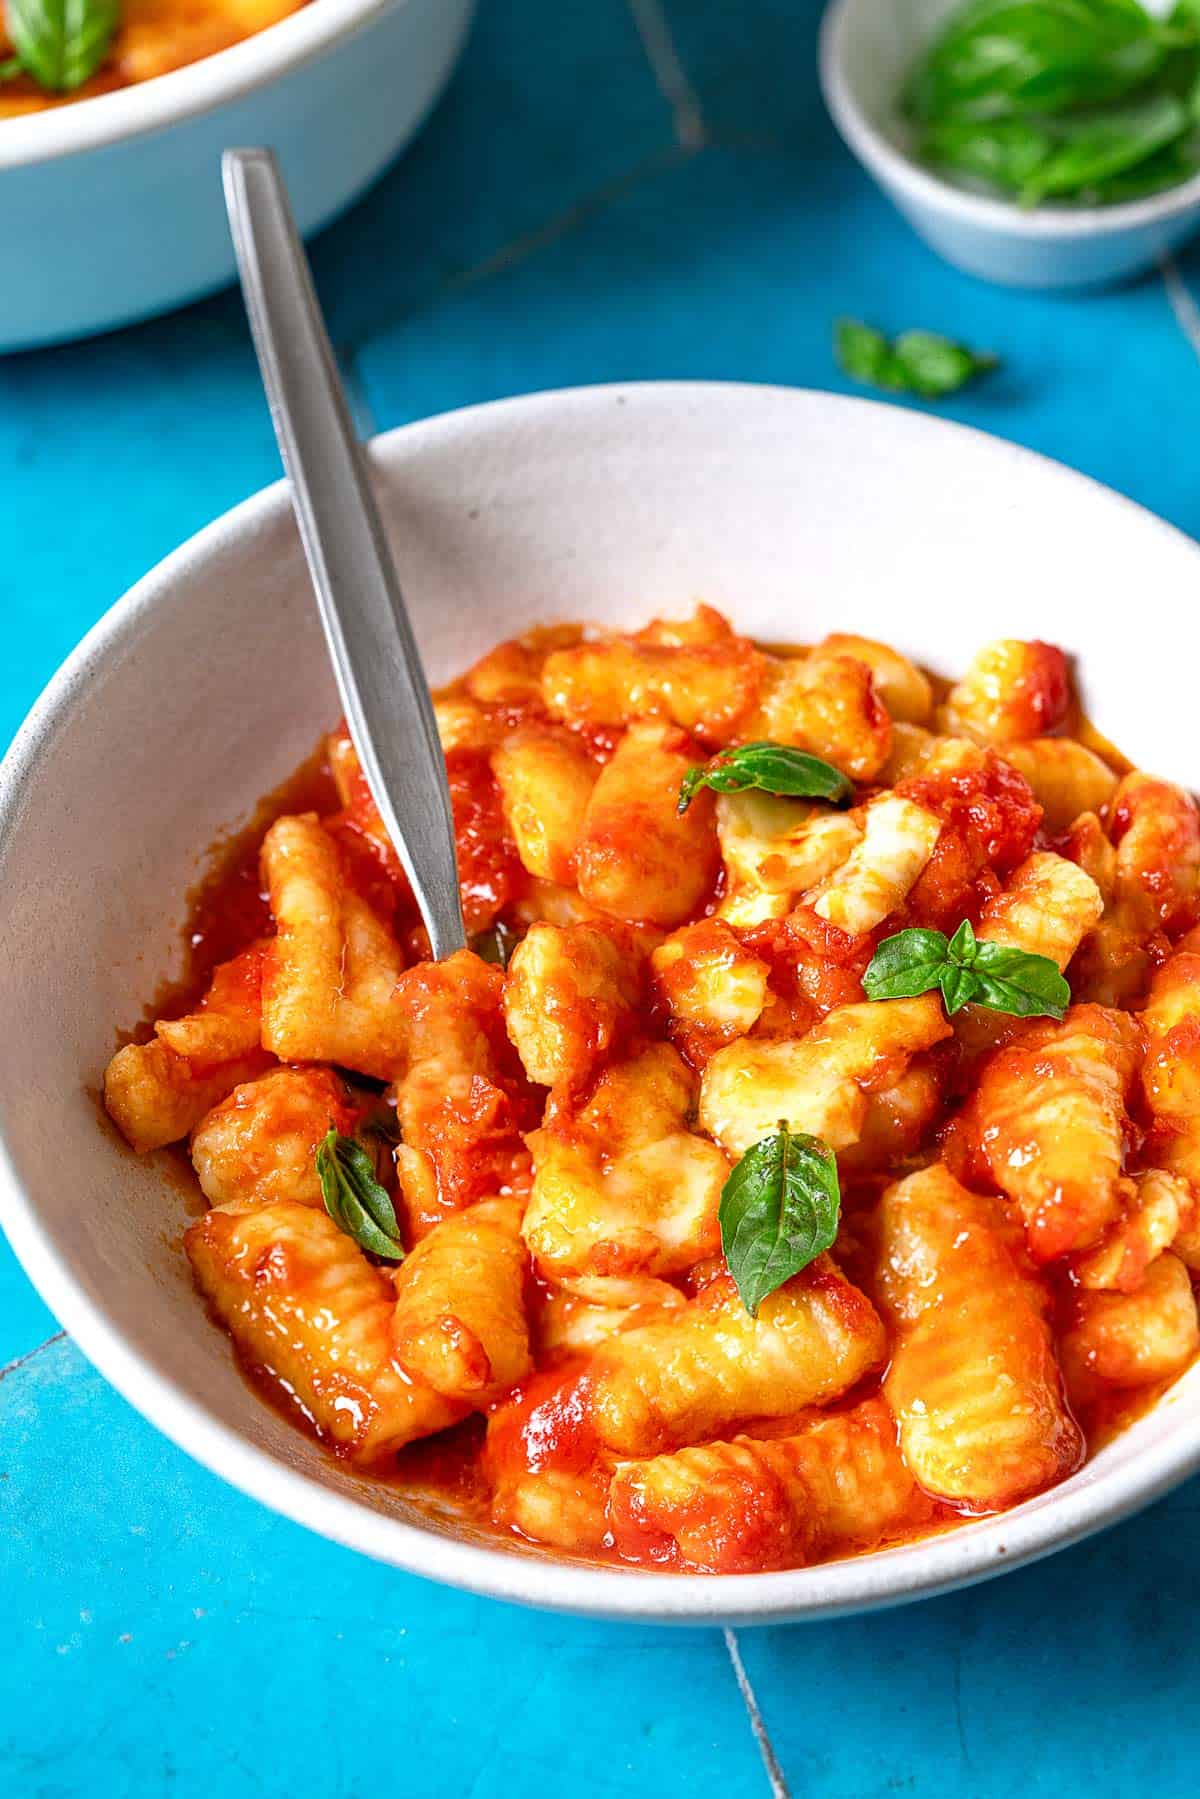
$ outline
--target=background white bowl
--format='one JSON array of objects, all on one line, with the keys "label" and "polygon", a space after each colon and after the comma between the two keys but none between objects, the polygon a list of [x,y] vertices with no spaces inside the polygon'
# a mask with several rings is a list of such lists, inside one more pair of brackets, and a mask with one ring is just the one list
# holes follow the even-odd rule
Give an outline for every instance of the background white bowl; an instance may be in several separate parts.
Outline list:
[{"label": "background white bowl", "polygon": [[[956,0],[831,0],[821,26],[820,73],[824,98],[842,138],[924,240],[953,265],[1000,284],[1049,289],[1100,285],[1137,275],[1200,227],[1200,176],[1139,201],[1096,209],[1048,206],[1023,211],[1010,201],[970,193],[917,164],[907,152],[907,133],[897,102],[906,74],[943,19],[963,3]],[[1147,10],[1162,12],[1164,0],[1156,0]]]},{"label": "background white bowl", "polygon": [[[471,1536],[338,1465],[251,1394],[192,1289],[178,1239],[188,1214],[181,1186],[154,1160],[137,1160],[100,1121],[95,1092],[118,1025],[131,1022],[179,955],[178,929],[201,847],[238,822],[307,752],[338,712],[286,494],[278,485],[227,515],[168,559],[106,616],[50,685],[0,771],[0,1018],[0,1216],[33,1280],[97,1367],[157,1425],[206,1465],[293,1519],[388,1562],[475,1590],[539,1605],[652,1620],[763,1621],[872,1606],[978,1579],[1071,1541],[1145,1503],[1200,1464],[1200,1367],[1069,1482],[1009,1513],[916,1545],[812,1569],[722,1579],[596,1569]],[[372,447],[379,489],[428,671],[440,682],[502,636],[538,620],[581,616],[622,623],[708,599],[762,638],[804,640],[834,627],[876,634],[948,672],[992,634],[1043,635],[1073,650],[1092,716],[1137,760],[1200,786],[1189,655],[1161,653],[1180,639],[1179,597],[1200,584],[1200,553],[1190,541],[1108,490],[1001,442],[892,407],[788,390],[669,384],[569,391],[472,409],[390,434]]]},{"label": "background white bowl", "polygon": [[267,144],[279,154],[300,228],[306,234],[328,222],[371,183],[418,127],[444,86],[465,40],[475,0],[314,0],[299,12],[228,50],[144,83],[30,116],[0,121],[0,182],[4,196],[0,269],[0,352],[55,342],[106,329],[185,303],[234,279],[234,261],[222,196],[220,161],[222,149],[239,144]]}]

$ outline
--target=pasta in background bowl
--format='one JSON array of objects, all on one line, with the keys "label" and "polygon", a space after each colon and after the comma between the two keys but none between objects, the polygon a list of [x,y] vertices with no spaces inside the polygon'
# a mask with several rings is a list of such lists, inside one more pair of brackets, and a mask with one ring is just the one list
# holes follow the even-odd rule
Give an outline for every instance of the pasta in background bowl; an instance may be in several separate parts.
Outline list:
[{"label": "pasta in background bowl", "polygon": [[[162,1157],[137,1158],[98,1123],[96,1086],[114,1047],[113,1022],[133,1019],[162,974],[182,970],[178,934],[206,843],[251,821],[257,800],[305,758],[319,723],[336,724],[336,706],[284,494],[276,488],[221,521],[156,571],[87,640],[39,704],[4,768],[0,876],[10,952],[2,979],[9,1035],[3,1096],[4,1222],[32,1275],[96,1364],[169,1435],[229,1479],[310,1526],[397,1565],[499,1596],[593,1613],[667,1620],[785,1618],[884,1603],[976,1579],[1070,1541],[1161,1493],[1200,1461],[1200,1398],[1193,1369],[1073,1474],[1078,1449],[1062,1438],[1059,1483],[1003,1512],[848,1560],[719,1577],[601,1565],[490,1533],[443,1482],[418,1495],[338,1463],[250,1390],[194,1297],[179,1245],[197,1207]],[[720,604],[747,636],[766,643],[818,641],[831,631],[880,638],[939,674],[958,675],[987,638],[1055,640],[1073,656],[1083,707],[1136,764],[1189,784],[1183,658],[1161,654],[1179,601],[1198,568],[1196,547],[1125,501],[1019,450],[893,409],[817,395],[731,387],[654,386],[537,396],[406,428],[374,446],[381,495],[432,680],[447,681],[503,637],[574,616],[623,632],[698,601]],[[910,1211],[963,1204],[953,1187],[916,1193]],[[146,713],[144,692],[171,693],[172,706]],[[745,1147],[730,1129],[727,1155]]]}]

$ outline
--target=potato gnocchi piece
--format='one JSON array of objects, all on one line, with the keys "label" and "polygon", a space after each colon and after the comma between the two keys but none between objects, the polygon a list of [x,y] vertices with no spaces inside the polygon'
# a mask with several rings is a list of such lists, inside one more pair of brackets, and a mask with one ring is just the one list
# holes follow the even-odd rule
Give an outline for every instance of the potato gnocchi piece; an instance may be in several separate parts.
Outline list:
[{"label": "potato gnocchi piece", "polygon": [[686,627],[662,627],[653,636],[604,638],[555,653],[546,660],[543,677],[543,698],[551,715],[576,725],[627,725],[649,718],[668,720],[713,747],[745,735],[738,726],[758,698],[768,659],[746,640],[729,633],[705,642],[706,626],[698,636],[685,636]]},{"label": "potato gnocchi piece", "polygon": [[939,719],[940,727],[951,734],[962,735],[988,745],[1001,746],[1049,735],[1066,720],[1073,698],[1069,667],[1061,650],[1044,642],[1004,639],[985,646],[972,661],[962,679],[951,688]]},{"label": "potato gnocchi piece", "polygon": [[191,1139],[191,1157],[202,1189],[212,1206],[234,1213],[285,1200],[318,1207],[324,1203],[316,1165],[316,1150],[331,1128],[346,1136],[353,1135],[363,1107],[333,1070],[319,1068],[278,1068],[239,1086],[195,1126]]},{"label": "potato gnocchi piece", "polygon": [[918,1055],[895,1084],[869,1094],[858,1140],[838,1153],[839,1169],[848,1174],[898,1166],[914,1155],[941,1115],[944,1082],[934,1059]]},{"label": "potato gnocchi piece", "polygon": [[1129,1388],[1167,1380],[1183,1370],[1200,1349],[1200,1325],[1188,1270],[1178,1256],[1167,1250],[1150,1263],[1139,1286],[1131,1292],[1079,1290],[1073,1298],[1070,1318],[1059,1345],[1072,1402],[1085,1407],[1103,1391],[1104,1385]]},{"label": "potato gnocchi piece", "polygon": [[876,778],[882,786],[893,787],[901,781],[917,774],[944,740],[922,726],[897,720],[893,722],[891,749],[886,762]]},{"label": "potato gnocchi piece", "polygon": [[207,1113],[241,1083],[263,1072],[274,1059],[261,1045],[261,981],[265,945],[257,944],[215,970],[210,985],[197,1010],[178,1019],[157,1021],[151,1042],[125,1045],[109,1062],[104,1079],[104,1104],[111,1118],[139,1155],[183,1139]]},{"label": "potato gnocchi piece", "polygon": [[716,817],[720,851],[728,877],[728,887],[717,912],[730,925],[751,927],[770,919],[784,919],[797,896],[840,868],[862,840],[862,825],[856,816],[793,799],[750,790],[717,796]]},{"label": "potato gnocchi piece", "polygon": [[1087,933],[1100,921],[1104,902],[1096,883],[1082,868],[1060,856],[1047,852],[1035,852],[1016,868],[1005,887],[984,905],[977,930],[977,938],[1048,958],[1064,971]]},{"label": "potato gnocchi piece", "polygon": [[482,1405],[489,1393],[500,1393],[527,1375],[532,1367],[523,1293],[529,1262],[521,1236],[522,1201],[512,1197],[488,1199],[442,1220],[411,1251],[395,1275],[396,1305],[393,1326],[396,1353],[404,1368],[445,1397]]},{"label": "potato gnocchi piece", "polygon": [[1007,745],[1002,756],[1024,776],[1043,810],[1045,831],[1054,835],[1067,831],[1083,813],[1099,813],[1111,800],[1118,784],[1118,776],[1099,755],[1070,738],[1041,737]]},{"label": "potato gnocchi piece", "polygon": [[702,1076],[699,1110],[700,1125],[733,1157],[739,1157],[785,1119],[793,1131],[811,1133],[839,1152],[858,1140],[868,1109],[867,1087],[893,1085],[911,1057],[952,1035],[937,993],[916,998],[840,1006],[802,1038],[742,1039],[715,1053]]},{"label": "potato gnocchi piece", "polygon": [[359,1465],[370,1465],[410,1442],[457,1422],[468,1410],[405,1374],[395,1362],[392,1333],[395,1296],[390,1276],[373,1265],[322,1209],[282,1200],[238,1215],[214,1209],[185,1233],[185,1246],[198,1284],[244,1358],[289,1390],[340,1454]]},{"label": "potato gnocchi piece", "polygon": [[543,1127],[527,1138],[535,1170],[524,1226],[525,1240],[542,1274],[588,1299],[635,1304],[646,1292],[645,1280],[681,1273],[720,1247],[717,1209],[729,1166],[718,1147],[686,1129],[695,1083],[680,1056],[666,1044],[651,1044],[628,1061],[608,1067],[585,1105],[559,1108]]},{"label": "potato gnocchi piece", "polygon": [[806,656],[771,663],[759,708],[739,729],[742,740],[772,740],[819,756],[856,781],[865,782],[877,776],[886,763],[891,747],[891,720],[876,691],[872,670],[862,660],[818,651]]},{"label": "potato gnocchi piece", "polygon": [[433,703],[436,727],[443,752],[466,751],[487,754],[494,750],[504,738],[506,727],[503,718],[488,710],[466,694],[455,692],[436,696]]},{"label": "potato gnocchi piece", "polygon": [[636,1304],[610,1305],[587,1300],[563,1288],[547,1288],[535,1304],[532,1321],[537,1360],[589,1353],[623,1331],[656,1321],[667,1314],[680,1310],[686,1303],[684,1293],[666,1281],[646,1281],[644,1295]]},{"label": "potato gnocchi piece", "polygon": [[929,720],[933,707],[933,690],[928,677],[908,658],[890,646],[872,639],[845,633],[830,633],[816,648],[815,655],[846,656],[863,663],[871,670],[877,694],[893,721],[920,726]]},{"label": "potato gnocchi piece", "polygon": [[1138,932],[1186,930],[1196,922],[1198,887],[1200,883],[1200,815],[1192,798],[1176,785],[1134,771],[1120,782],[1111,805],[1110,830],[1116,849],[1115,899],[1124,923]]},{"label": "potato gnocchi piece", "polygon": [[486,706],[514,707],[527,706],[540,700],[545,660],[555,651],[569,648],[581,642],[583,631],[577,624],[536,627],[516,638],[502,642],[475,663],[465,678],[462,686],[473,699]]},{"label": "potato gnocchi piece", "polygon": [[576,855],[583,832],[587,808],[599,770],[580,744],[559,732],[528,730],[508,736],[492,755],[492,767],[498,783],[504,815],[525,870],[541,879],[568,884],[575,880]]},{"label": "potato gnocchi piece", "polygon": [[402,1021],[394,1003],[394,990],[404,962],[392,932],[347,883],[335,843],[312,815],[279,818],[268,830],[262,845],[262,868],[277,932],[266,959],[263,981],[263,1044],[285,1061],[328,1061],[385,1080],[394,1074],[402,1058]]},{"label": "potato gnocchi piece", "polygon": [[981,1161],[999,1187],[1014,1201],[1024,1220],[1031,1253],[1039,1263],[1094,1245],[1120,1213],[1120,1180],[1129,1121],[1125,1103],[1141,1061],[1143,1034],[1136,1020],[1126,1013],[1086,1004],[1071,1007],[1062,1024],[1036,1024],[986,1065],[968,1110]]},{"label": "potato gnocchi piece", "polygon": [[532,1111],[505,1031],[501,1007],[504,973],[468,951],[461,951],[441,963],[418,963],[398,981],[394,1003],[400,1023],[402,1054],[394,1090],[401,1140],[394,1154],[411,1235],[420,1238],[441,1219],[484,1198],[526,1188],[530,1161],[521,1135]]},{"label": "potato gnocchi piece", "polygon": [[588,1403],[600,1442],[621,1456],[646,1457],[715,1436],[746,1419],[780,1417],[836,1398],[883,1361],[887,1348],[884,1327],[869,1300],[843,1276],[829,1256],[822,1256],[764,1300],[756,1319],[747,1313],[730,1276],[718,1277],[675,1317],[624,1333],[601,1348],[593,1359],[588,1376]]},{"label": "potato gnocchi piece", "polygon": [[563,927],[595,921],[603,916],[572,887],[531,878],[513,902],[510,916],[517,927],[526,929],[534,923],[543,922]]},{"label": "potato gnocchi piece", "polygon": [[183,0],[124,0],[119,29],[113,44],[113,70],[122,85],[142,82],[222,51],[297,11],[299,0],[215,0],[200,8]]},{"label": "potato gnocchi piece", "polygon": [[610,1472],[606,1465],[594,1465],[578,1472],[558,1469],[517,1470],[493,1483],[491,1512],[492,1522],[535,1542],[575,1553],[595,1552],[609,1545],[610,1531],[606,1506]]},{"label": "potato gnocchi piece", "polygon": [[743,946],[732,930],[721,919],[713,918],[682,927],[651,953],[650,962],[655,990],[667,1008],[672,1025],[678,1026],[690,1046],[696,1038],[717,1044],[747,1033],[756,1023],[768,999],[768,965]]},{"label": "potato gnocchi piece", "polygon": [[615,923],[605,922],[561,928],[547,923],[534,924],[512,954],[503,987],[503,1010],[508,1033],[529,1079],[545,1086],[579,1086],[609,1052],[631,1020],[642,994],[642,976],[634,932]]},{"label": "potato gnocchi piece", "polygon": [[617,1466],[609,1491],[608,1512],[617,1548],[639,1560],[668,1562],[710,1573],[733,1573],[802,1565],[835,1553],[874,1548],[898,1527],[927,1521],[933,1505],[923,1498],[896,1445],[896,1423],[884,1401],[875,1398],[845,1412],[815,1421],[796,1434],[763,1441],[745,1435]]},{"label": "potato gnocchi piece", "polygon": [[701,790],[683,816],[677,811],[680,786],[687,772],[700,759],[677,728],[650,722],[631,725],[592,790],[577,858],[579,890],[586,901],[608,915],[672,928],[688,919],[711,893],[719,867],[719,848],[714,827],[711,794]]},{"label": "potato gnocchi piece", "polygon": [[1083,1457],[1083,1439],[1065,1405],[1041,1288],[1023,1269],[999,1203],[964,1189],[943,1165],[934,1165],[889,1188],[879,1206],[877,1288],[898,1332],[883,1390],[899,1422],[900,1445],[905,1461],[926,1493],[972,1509],[995,1510],[1015,1503],[1069,1474]]},{"label": "potato gnocchi piece", "polygon": [[1186,1233],[1196,1217],[1196,1203],[1186,1180],[1160,1169],[1153,1168],[1142,1171],[1126,1183],[1124,1211],[1098,1245],[1077,1263],[1074,1272],[1078,1284],[1087,1289],[1132,1292],[1140,1285],[1148,1267],[1164,1249],[1170,1249],[1181,1232]]},{"label": "potato gnocchi piece", "polygon": [[820,917],[854,936],[870,932],[902,904],[928,862],[942,830],[941,820],[899,794],[885,793],[872,800],[863,812],[863,837],[844,863],[806,896],[806,902]]}]

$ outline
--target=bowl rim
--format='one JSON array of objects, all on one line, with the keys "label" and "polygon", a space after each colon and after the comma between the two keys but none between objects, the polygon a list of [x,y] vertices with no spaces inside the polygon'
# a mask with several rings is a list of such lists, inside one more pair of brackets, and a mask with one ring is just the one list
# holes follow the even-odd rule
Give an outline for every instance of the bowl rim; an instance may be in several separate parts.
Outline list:
[{"label": "bowl rim", "polygon": [[864,111],[845,73],[846,46],[852,27],[852,10],[859,0],[830,0],[821,20],[818,49],[818,72],[823,98],[839,133],[856,156],[882,184],[900,191],[911,205],[953,217],[976,228],[1033,240],[1068,241],[1093,240],[1174,220],[1200,207],[1200,172],[1181,183],[1145,198],[1092,209],[1040,205],[1023,211],[1016,203],[964,189],[924,168],[895,146]]},{"label": "bowl rim", "polygon": [[24,116],[0,120],[0,171],[54,161],[168,128],[232,102],[321,56],[333,45],[360,33],[387,13],[408,8],[412,0],[308,0],[297,11],[229,47],[142,82]]},{"label": "bowl rim", "polygon": [[[490,1597],[558,1611],[645,1623],[716,1624],[764,1623],[869,1610],[975,1583],[1074,1543],[1150,1504],[1200,1467],[1200,1412],[1190,1423],[1187,1414],[1134,1459],[1006,1513],[1003,1541],[980,1538],[971,1524],[889,1550],[798,1569],[724,1576],[688,1575],[609,1567],[469,1542],[371,1508],[355,1496],[284,1463],[220,1420],[133,1347],[63,1263],[15,1171],[0,1118],[0,1222],[29,1278],[90,1361],[131,1405],[188,1455],[247,1495],[325,1537],[403,1570]],[[556,389],[459,409],[383,433],[370,444],[371,462],[382,477],[395,453],[408,457],[443,439],[468,439],[518,424],[528,438],[547,417],[566,406],[587,415],[629,402],[671,410],[723,400],[746,406],[798,402],[861,415],[864,428],[886,428],[901,437],[952,436],[969,452],[1037,472],[1039,478],[1090,490],[1104,505],[1131,513],[1200,564],[1200,545],[1134,501],[1060,463],[971,427],[872,400],[765,384],[663,381]],[[69,716],[80,681],[98,664],[135,642],[142,621],[181,576],[190,576],[213,555],[279,524],[289,513],[288,485],[281,479],[220,516],[159,562],[102,616],[48,682],[0,764],[0,842],[18,822],[23,792]]]}]

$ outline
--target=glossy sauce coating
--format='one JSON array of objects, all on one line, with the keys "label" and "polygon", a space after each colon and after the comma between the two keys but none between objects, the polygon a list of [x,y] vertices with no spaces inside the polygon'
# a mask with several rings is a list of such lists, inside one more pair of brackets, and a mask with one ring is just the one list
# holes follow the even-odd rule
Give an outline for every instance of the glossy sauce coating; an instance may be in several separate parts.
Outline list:
[{"label": "glossy sauce coating", "polygon": [[[417,912],[343,729],[274,797],[192,898],[188,976],[108,1071],[108,1109],[139,1150],[185,1136],[211,1209],[187,1235],[196,1280],[251,1377],[340,1455],[438,1510],[555,1553],[715,1574],[797,1564],[904,1541],[1043,1491],[1161,1395],[1196,1355],[1200,1085],[1200,821],[1189,795],[1130,769],[1079,716],[1067,660],[1055,647],[1007,640],[986,647],[956,683],[934,680],[890,647],[842,633],[811,650],[757,647],[704,607],[621,638],[561,627],[500,646],[436,699],[453,800],[465,913],[478,951],[430,965]],[[717,1211],[729,1170],[782,1116],[836,1149],[844,1203],[836,1246],[747,1313],[722,1257]],[[867,1002],[861,979],[879,941],[910,925],[951,932],[966,918],[984,939],[1048,958],[1066,971],[1075,1001],[1062,1022],[969,1008],[947,1020],[939,995]],[[410,1256],[398,1269],[367,1256],[326,1217],[310,1157],[329,1126],[372,1144]],[[768,737],[830,761],[856,781],[844,807],[752,792],[702,793],[684,814],[676,806],[681,776],[715,750]],[[382,1115],[399,1129],[394,1153],[364,1132]]]}]

